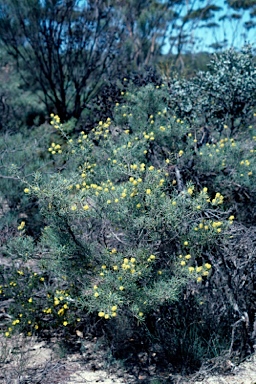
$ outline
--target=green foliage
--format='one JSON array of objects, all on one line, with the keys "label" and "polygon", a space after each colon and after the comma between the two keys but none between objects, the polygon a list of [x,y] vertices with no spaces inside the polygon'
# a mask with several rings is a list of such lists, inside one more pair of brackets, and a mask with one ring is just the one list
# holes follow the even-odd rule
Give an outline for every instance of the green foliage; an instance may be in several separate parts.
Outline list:
[{"label": "green foliage", "polygon": [[214,56],[207,72],[200,72],[191,80],[175,81],[171,87],[171,104],[175,109],[179,115],[189,121],[194,128],[204,126],[215,132],[222,132],[225,124],[231,129],[231,135],[242,128],[247,123],[251,120],[256,91],[256,83],[255,60],[252,53],[252,49],[249,46],[244,48],[242,52],[237,52],[231,49],[218,56]]},{"label": "green foliage", "polygon": [[[165,84],[138,87],[130,83],[122,90],[111,116],[101,121],[88,133],[83,131],[71,137],[74,121],[62,123],[59,116],[52,114],[50,124],[43,127],[46,132],[41,144],[36,144],[36,152],[46,166],[45,171],[35,172],[39,164],[30,162],[31,171],[20,175],[18,151],[14,151],[17,164],[12,166],[12,176],[23,181],[23,195],[27,205],[36,200],[43,220],[39,236],[33,241],[27,226],[27,220],[20,216],[16,233],[3,247],[4,260],[16,260],[10,269],[2,268],[0,292],[4,300],[15,299],[8,312],[12,315],[12,325],[8,324],[3,330],[8,337],[13,331],[13,326],[29,334],[56,329],[72,332],[85,326],[90,316],[94,326],[103,327],[109,337],[115,355],[124,358],[128,350],[127,343],[137,332],[138,345],[141,349],[140,337],[144,338],[145,347],[155,343],[164,361],[171,362],[180,369],[198,368],[205,358],[213,357],[229,349],[230,353],[236,349],[242,357],[251,346],[255,308],[253,289],[255,254],[254,244],[256,237],[253,228],[247,229],[243,224],[251,224],[255,215],[255,167],[254,163],[255,143],[255,120],[247,124],[247,117],[236,107],[240,102],[248,113],[252,111],[254,91],[253,73],[247,65],[248,52],[240,55],[229,51],[216,61],[213,73],[207,73],[200,98],[195,79],[187,81],[188,88],[179,88],[176,110],[172,109],[173,95]],[[235,73],[237,83],[243,92],[231,95],[224,103],[232,103],[234,115],[228,106],[225,115],[217,115],[218,108],[213,105],[208,117],[209,131],[199,130],[201,118],[206,120],[206,102],[211,105],[211,94],[219,101],[228,88],[228,79],[235,85]],[[232,67],[223,65],[223,85],[214,93],[222,69],[219,63],[226,61],[230,54],[233,58]],[[193,101],[193,108],[184,115],[185,102],[188,97]],[[240,196],[250,198],[250,219],[246,218],[248,210]],[[241,121],[240,125],[229,124],[233,117]],[[10,162],[10,154],[7,150],[6,160]],[[214,83],[210,89],[210,78]],[[190,88],[190,94],[183,93]]]}]

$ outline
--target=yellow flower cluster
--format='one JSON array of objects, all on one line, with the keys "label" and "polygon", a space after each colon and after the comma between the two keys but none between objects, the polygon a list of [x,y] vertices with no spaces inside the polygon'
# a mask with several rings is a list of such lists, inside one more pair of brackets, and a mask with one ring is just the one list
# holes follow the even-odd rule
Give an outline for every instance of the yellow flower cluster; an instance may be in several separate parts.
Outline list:
[{"label": "yellow flower cluster", "polygon": [[106,122],[100,121],[99,120],[98,126],[91,130],[94,134],[95,138],[102,138],[106,139],[107,138],[110,131],[109,129],[111,124],[111,119],[109,118],[107,118]]},{"label": "yellow flower cluster", "polygon": [[54,154],[58,153],[59,154],[63,153],[62,152],[61,146],[59,144],[51,143],[51,145],[48,149],[49,152],[54,155]]},{"label": "yellow flower cluster", "polygon": [[[196,278],[197,282],[201,282],[202,281],[202,277],[205,277],[209,275],[209,271],[212,267],[211,264],[207,263],[201,266],[196,266],[198,267],[191,266],[191,261],[190,263],[191,255],[189,254],[185,254],[187,255],[179,255],[179,258],[183,260],[180,261],[180,264],[183,268],[184,267],[188,265],[188,271],[191,273],[196,273]],[[197,275],[200,274],[200,276]]]},{"label": "yellow flower cluster", "polygon": [[61,124],[60,123],[60,119],[58,115],[53,115],[55,114],[51,113],[50,116],[53,119],[50,122],[51,126],[52,124],[55,129],[59,129]]},{"label": "yellow flower cluster", "polygon": [[218,191],[215,195],[214,199],[211,201],[213,205],[218,205],[222,204],[224,200],[224,196],[222,195],[221,195]]},{"label": "yellow flower cluster", "polygon": [[[151,141],[154,141],[155,139],[154,132],[152,131],[148,133],[144,131],[143,134],[144,139]],[[151,121],[153,121],[152,119]]]}]

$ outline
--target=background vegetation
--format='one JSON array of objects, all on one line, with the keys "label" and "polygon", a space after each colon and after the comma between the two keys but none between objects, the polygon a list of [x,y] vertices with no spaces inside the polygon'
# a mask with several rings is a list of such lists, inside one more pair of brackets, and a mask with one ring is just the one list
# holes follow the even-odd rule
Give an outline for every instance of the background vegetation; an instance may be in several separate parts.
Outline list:
[{"label": "background vegetation", "polygon": [[[197,2],[186,8],[183,1],[164,2],[122,1],[77,2],[73,1],[9,1],[0,2],[1,78],[0,109],[1,247],[0,284],[1,330],[7,338],[18,331],[28,336],[36,334],[46,338],[58,334],[69,340],[81,331],[89,337],[102,336],[114,357],[137,364],[139,354],[146,352],[151,359],[138,364],[152,364],[156,367],[186,373],[198,369],[204,362],[219,356],[238,362],[253,351],[255,343],[255,262],[256,170],[255,166],[256,126],[256,73],[253,46],[226,49],[225,42],[218,41],[215,53],[192,51],[196,45],[190,32],[196,28],[218,28],[210,22],[222,10],[209,2],[200,7]],[[245,8],[250,10],[250,26],[245,25],[248,31],[254,27],[255,2],[229,1],[225,9],[238,17]]]}]

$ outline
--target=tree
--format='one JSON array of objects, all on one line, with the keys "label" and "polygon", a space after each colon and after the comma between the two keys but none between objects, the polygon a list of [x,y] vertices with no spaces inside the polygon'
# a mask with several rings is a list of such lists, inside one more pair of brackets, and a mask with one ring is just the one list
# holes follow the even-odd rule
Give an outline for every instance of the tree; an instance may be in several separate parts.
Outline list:
[{"label": "tree", "polygon": [[6,47],[8,52],[15,60],[23,79],[27,82],[41,90],[40,95],[49,113],[54,109],[62,120],[67,120],[70,116],[79,117],[86,103],[96,92],[103,75],[107,73],[114,56],[114,51],[118,43],[117,34],[117,26],[113,23],[112,8],[108,6],[104,0],[92,1],[87,1],[83,6],[79,6],[79,1],[73,0],[47,0],[43,2],[36,0],[25,0],[21,3],[17,0],[0,1],[0,38]]}]

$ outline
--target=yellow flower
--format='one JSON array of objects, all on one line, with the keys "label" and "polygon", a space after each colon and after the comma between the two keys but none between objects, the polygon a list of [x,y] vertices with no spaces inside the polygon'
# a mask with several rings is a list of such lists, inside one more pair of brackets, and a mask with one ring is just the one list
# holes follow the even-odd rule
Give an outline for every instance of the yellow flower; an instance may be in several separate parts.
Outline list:
[{"label": "yellow flower", "polygon": [[190,253],[189,255],[188,253],[185,257],[185,259],[189,260],[191,257]]},{"label": "yellow flower", "polygon": [[187,192],[191,195],[193,194],[193,188],[188,188]]},{"label": "yellow flower", "polygon": [[29,188],[25,188],[24,191],[24,193],[29,193],[30,192]]},{"label": "yellow flower", "polygon": [[104,317],[105,315],[106,314],[102,311],[101,310],[98,314],[99,317]]},{"label": "yellow flower", "polygon": [[112,317],[116,317],[117,315],[116,311],[115,313],[114,311],[112,314]]},{"label": "yellow flower", "polygon": [[30,303],[32,303],[33,299],[32,301],[32,298],[29,298],[28,301]]},{"label": "yellow flower", "polygon": [[143,312],[139,312],[139,314],[137,314],[141,317],[144,315]]},{"label": "yellow flower", "polygon": [[191,266],[188,268],[189,272],[193,273],[191,272],[193,272],[195,268]]},{"label": "yellow flower", "polygon": [[5,337],[7,337],[11,334],[9,332],[5,332]]},{"label": "yellow flower", "polygon": [[198,277],[197,280],[197,282],[201,282],[202,281],[202,277]]},{"label": "yellow flower", "polygon": [[69,324],[67,323],[69,322],[65,321],[63,323],[64,326],[67,326]]},{"label": "yellow flower", "polygon": [[121,286],[119,288],[120,291],[123,291],[125,289],[123,288],[125,287]]},{"label": "yellow flower", "polygon": [[98,294],[100,293],[96,292],[94,293],[94,297],[98,298],[97,297],[100,295]]},{"label": "yellow flower", "polygon": [[148,168],[149,170],[150,171],[154,170],[154,166],[151,166]]},{"label": "yellow flower", "polygon": [[151,189],[146,189],[146,194],[149,194],[147,195],[151,194]]},{"label": "yellow flower", "polygon": [[185,266],[186,264],[186,262],[184,260],[180,262],[180,264],[181,266]]},{"label": "yellow flower", "polygon": [[83,206],[83,208],[84,210],[88,210],[89,208],[89,206],[87,204]]},{"label": "yellow flower", "polygon": [[188,246],[188,241],[184,241],[184,246]]},{"label": "yellow flower", "polygon": [[207,263],[205,263],[204,267],[207,269],[211,269],[212,265],[211,267],[211,264]]},{"label": "yellow flower", "polygon": [[114,307],[113,305],[111,309],[114,313],[117,309],[117,306],[115,305]]},{"label": "yellow flower", "polygon": [[152,254],[151,256],[150,254],[150,260],[155,260],[156,256]]},{"label": "yellow flower", "polygon": [[135,263],[136,261],[137,260],[133,257],[131,258],[130,259],[131,263]]},{"label": "yellow flower", "polygon": [[64,308],[60,308],[58,312],[59,317],[60,316],[64,315],[65,311]]}]

